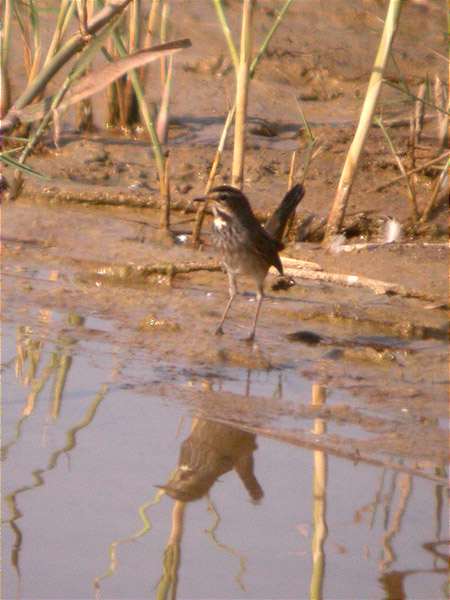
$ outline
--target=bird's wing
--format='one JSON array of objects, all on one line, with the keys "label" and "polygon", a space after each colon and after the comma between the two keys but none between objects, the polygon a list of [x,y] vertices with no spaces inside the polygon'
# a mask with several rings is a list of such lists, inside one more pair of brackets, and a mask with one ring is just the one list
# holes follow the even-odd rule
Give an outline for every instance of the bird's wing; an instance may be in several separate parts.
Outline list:
[{"label": "bird's wing", "polygon": [[261,225],[256,232],[256,229],[252,238],[252,246],[255,252],[261,257],[263,257],[271,266],[273,265],[283,276],[283,267],[278,253],[284,248],[284,245],[280,242],[270,237]]}]

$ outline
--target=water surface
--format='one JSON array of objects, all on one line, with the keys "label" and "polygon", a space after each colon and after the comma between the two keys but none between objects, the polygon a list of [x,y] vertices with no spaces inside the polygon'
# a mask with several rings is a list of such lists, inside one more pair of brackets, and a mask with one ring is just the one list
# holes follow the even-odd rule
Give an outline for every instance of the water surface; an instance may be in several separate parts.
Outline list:
[{"label": "water surface", "polygon": [[[77,339],[76,329],[113,330],[113,324],[97,318],[42,312],[38,315],[39,327],[4,323],[3,382],[3,597],[42,599],[106,598],[111,599],[170,598],[243,598],[430,599],[446,597],[445,497],[442,486],[408,473],[350,461],[316,450],[297,447],[197,416],[181,402],[147,392],[141,386],[176,368],[154,364],[134,351],[93,339]],[[217,372],[210,382],[211,388],[248,396],[249,376],[252,395],[293,396],[294,392],[319,405],[343,400],[343,395],[288,373],[280,391],[280,373],[238,370]],[[318,417],[301,423],[319,439],[330,426]],[[67,323],[67,332],[52,338],[50,324],[55,319]],[[283,424],[292,425],[292,417],[285,415]]]}]

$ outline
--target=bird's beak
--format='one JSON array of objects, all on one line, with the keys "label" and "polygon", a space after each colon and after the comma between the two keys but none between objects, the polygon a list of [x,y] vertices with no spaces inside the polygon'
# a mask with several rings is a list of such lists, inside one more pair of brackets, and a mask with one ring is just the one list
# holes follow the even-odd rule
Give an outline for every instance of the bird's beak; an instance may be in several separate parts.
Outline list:
[{"label": "bird's beak", "polygon": [[197,202],[206,201],[206,200],[211,201],[218,200],[219,196],[218,192],[211,191],[210,192],[202,196],[197,197],[193,198],[193,202]]}]

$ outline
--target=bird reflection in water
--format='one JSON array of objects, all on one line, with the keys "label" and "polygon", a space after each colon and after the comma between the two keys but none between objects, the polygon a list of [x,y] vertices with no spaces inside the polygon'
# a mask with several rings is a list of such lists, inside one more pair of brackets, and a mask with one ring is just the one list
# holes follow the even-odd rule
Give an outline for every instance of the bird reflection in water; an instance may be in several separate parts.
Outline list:
[{"label": "bird reflection in water", "polygon": [[[213,485],[222,475],[234,469],[245,487],[253,503],[259,502],[263,496],[263,491],[254,473],[254,463],[253,454],[257,447],[255,435],[231,426],[202,419],[194,419],[189,437],[182,443],[177,467],[165,485],[158,486],[169,496],[175,500],[172,512],[172,526],[163,560],[163,573],[157,587],[157,598],[176,598],[181,542],[183,533],[184,515],[186,504],[206,496]],[[240,568],[235,580],[244,591],[242,576],[245,570],[245,558],[234,549],[218,541],[215,534],[220,518],[211,500],[209,498],[209,510],[215,514],[216,522],[208,532],[216,545],[239,558]]]},{"label": "bird reflection in water", "polygon": [[167,483],[161,487],[170,497],[183,502],[190,502],[205,496],[218,478],[228,472],[234,469],[245,487],[252,501],[257,502],[263,497],[263,491],[254,473],[254,466],[253,453],[257,448],[255,435],[238,429],[234,427],[201,419],[194,419],[192,429],[188,438],[182,443],[177,467]]}]

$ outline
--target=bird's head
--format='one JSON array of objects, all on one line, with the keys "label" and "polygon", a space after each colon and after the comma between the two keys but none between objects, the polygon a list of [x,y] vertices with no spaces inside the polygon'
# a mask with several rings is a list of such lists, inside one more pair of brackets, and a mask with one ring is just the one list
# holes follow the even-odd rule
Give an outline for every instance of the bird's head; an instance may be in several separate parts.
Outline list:
[{"label": "bird's head", "polygon": [[238,189],[232,186],[226,185],[222,185],[212,188],[207,195],[195,200],[207,200],[213,202],[213,206],[220,214],[230,216],[244,216],[252,213],[249,202],[245,195]]}]

